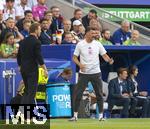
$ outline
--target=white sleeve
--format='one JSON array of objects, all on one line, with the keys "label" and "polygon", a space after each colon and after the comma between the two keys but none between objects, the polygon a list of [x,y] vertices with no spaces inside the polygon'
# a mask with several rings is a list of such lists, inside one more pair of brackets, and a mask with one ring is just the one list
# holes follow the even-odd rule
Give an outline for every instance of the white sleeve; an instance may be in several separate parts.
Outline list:
[{"label": "white sleeve", "polygon": [[98,44],[99,48],[99,52],[101,56],[107,53],[107,52],[102,44],[98,42],[99,46]]},{"label": "white sleeve", "polygon": [[74,55],[78,57],[80,54],[80,45],[79,42],[76,46],[74,53]]}]

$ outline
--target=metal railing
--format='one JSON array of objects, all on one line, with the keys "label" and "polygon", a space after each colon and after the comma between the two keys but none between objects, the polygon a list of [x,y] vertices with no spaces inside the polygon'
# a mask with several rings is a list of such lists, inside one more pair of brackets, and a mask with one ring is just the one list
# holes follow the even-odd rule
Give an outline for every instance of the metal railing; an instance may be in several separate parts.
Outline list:
[{"label": "metal railing", "polygon": [[[121,22],[125,20],[126,20],[128,19],[124,19],[119,17],[115,15],[110,13],[103,9],[93,5],[85,1],[81,0],[63,0],[67,2],[68,2],[74,6],[81,8],[86,13],[88,13],[90,9],[94,8],[98,13],[98,15],[100,18],[108,20],[115,23],[119,25],[121,25]],[[131,29],[135,29],[139,31],[142,35],[149,39],[150,37],[150,29],[147,28],[136,23],[130,21],[131,27]]]}]

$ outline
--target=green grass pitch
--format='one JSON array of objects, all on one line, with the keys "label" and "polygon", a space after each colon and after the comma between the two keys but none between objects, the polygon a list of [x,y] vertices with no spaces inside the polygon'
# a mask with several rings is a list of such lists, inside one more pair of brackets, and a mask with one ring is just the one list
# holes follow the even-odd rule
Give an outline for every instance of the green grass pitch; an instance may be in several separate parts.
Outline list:
[{"label": "green grass pitch", "polygon": [[70,122],[66,119],[52,119],[50,123],[51,123],[51,129],[150,129],[150,119],[142,119],[138,118],[140,119],[108,119],[105,121],[101,121],[101,122],[96,119],[80,119],[76,122]]},{"label": "green grass pitch", "polygon": [[[69,122],[68,119],[51,119],[50,122],[50,129],[150,129],[150,119],[145,119],[140,118],[136,119],[108,119],[105,121],[101,121],[101,122],[96,119],[80,119],[76,122]],[[45,125],[33,125],[35,124],[29,125],[5,125],[5,123],[4,121],[0,121],[0,129],[38,129],[48,129],[49,125],[49,123],[48,123]]]}]

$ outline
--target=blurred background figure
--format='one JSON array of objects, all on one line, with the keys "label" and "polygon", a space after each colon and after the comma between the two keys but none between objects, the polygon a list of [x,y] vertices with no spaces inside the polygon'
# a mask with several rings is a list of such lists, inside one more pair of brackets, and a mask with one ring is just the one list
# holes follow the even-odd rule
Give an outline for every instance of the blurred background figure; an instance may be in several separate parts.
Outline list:
[{"label": "blurred background figure", "polygon": [[31,21],[29,20],[24,20],[23,23],[23,31],[22,29],[21,33],[24,37],[25,38],[29,36],[29,30],[31,25]]},{"label": "blurred background figure", "polygon": [[139,38],[140,34],[138,30],[132,30],[131,34],[131,38],[127,40],[122,44],[125,45],[130,45],[128,46],[137,45],[137,46],[141,45],[138,40],[139,40]]},{"label": "blurred background figure", "polygon": [[82,23],[82,17],[83,13],[81,9],[75,9],[74,13],[74,17],[70,19],[71,21],[71,31],[73,28],[73,22],[76,20],[80,20]]},{"label": "blurred background figure", "polygon": [[28,0],[20,0],[20,3],[16,4],[15,8],[16,12],[16,20],[18,20],[24,18],[24,13],[26,10],[30,10],[32,9],[28,6],[27,5]]},{"label": "blurred background figure", "polygon": [[82,18],[82,23],[85,29],[88,27],[91,19],[97,19],[97,11],[93,9],[91,9],[87,15]]},{"label": "blurred background figure", "polygon": [[116,45],[122,45],[123,43],[124,42],[129,39],[131,38],[130,26],[130,22],[128,21],[122,21],[121,26],[121,28],[117,29],[113,34],[112,39],[113,37],[113,44]]},{"label": "blurred background figure", "polygon": [[62,42],[62,44],[71,44],[77,41],[74,41],[74,40],[73,36],[71,32],[67,32],[65,33],[64,34],[64,38]]},{"label": "blurred background figure", "polygon": [[47,45],[45,44],[49,45],[52,44],[52,33],[50,29],[48,28],[50,28],[49,23],[47,19],[42,19],[41,22],[41,34],[39,38],[39,40],[40,40],[42,45]]},{"label": "blurred background figure", "polygon": [[111,34],[109,29],[105,29],[103,30],[101,36],[102,34],[102,37],[99,41],[104,45],[112,45],[112,42],[110,41],[111,39]]},{"label": "blurred background figure", "polygon": [[11,17],[15,20],[16,16],[16,11],[14,7],[14,1],[16,0],[6,0],[6,5],[3,11],[4,15],[3,16],[3,20],[7,20],[10,16]]},{"label": "blurred background figure", "polygon": [[48,9],[48,7],[46,5],[46,0],[37,0],[38,4],[32,7],[32,12],[34,20],[39,22],[41,20],[44,18],[44,14]]},{"label": "blurred background figure", "polygon": [[5,35],[5,36],[4,40],[0,46],[1,56],[3,58],[15,58],[18,52],[18,48],[15,42],[15,39],[13,33],[9,32]]}]

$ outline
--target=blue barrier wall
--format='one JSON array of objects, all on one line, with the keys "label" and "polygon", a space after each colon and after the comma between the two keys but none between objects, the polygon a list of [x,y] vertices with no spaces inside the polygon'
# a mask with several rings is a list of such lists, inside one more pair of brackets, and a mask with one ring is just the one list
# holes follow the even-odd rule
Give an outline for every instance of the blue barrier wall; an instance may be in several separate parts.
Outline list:
[{"label": "blue barrier wall", "polygon": [[[109,55],[113,57],[115,61],[114,65],[111,66],[106,63],[101,59],[101,67],[103,80],[106,81],[108,76],[109,71],[115,71],[120,67],[127,67],[132,64],[134,64],[138,66],[139,68],[139,75],[137,79],[138,79],[140,87],[143,90],[148,90],[148,91],[150,95],[150,76],[149,78],[150,70],[150,66],[149,68],[150,62],[150,46],[105,46],[106,50],[107,50]],[[74,52],[75,46],[76,45],[63,45],[59,46],[42,46],[42,52],[44,57],[49,58],[58,58],[67,60],[72,60],[73,50]],[[74,69],[75,65],[75,64],[71,61],[72,66]]]},{"label": "blue barrier wall", "polygon": [[[9,104],[11,99],[13,96],[12,81],[12,77],[10,80],[10,86],[9,83],[8,85],[9,81],[8,79],[4,79],[2,75],[3,71],[5,70],[9,70],[13,68],[14,69],[16,73],[15,80],[15,94],[16,92],[16,91],[19,85],[19,82],[22,80],[21,75],[18,70],[18,66],[16,60],[17,59],[7,59],[5,60],[0,60],[0,74],[1,72],[0,77],[0,104]],[[51,72],[55,72],[55,70],[60,71],[61,71],[65,68],[70,68],[71,66],[71,62],[66,60],[58,59],[46,59],[44,60],[47,67]],[[6,91],[5,89],[6,87]]]}]

